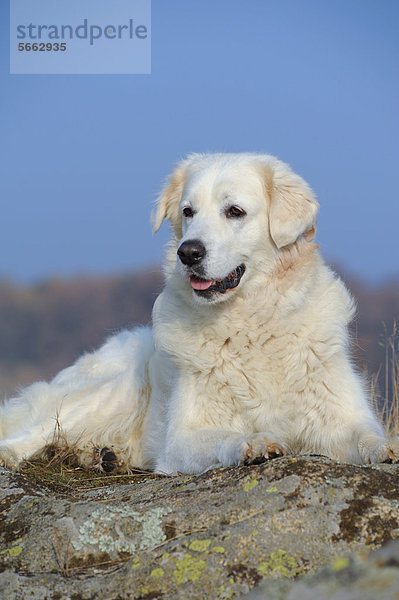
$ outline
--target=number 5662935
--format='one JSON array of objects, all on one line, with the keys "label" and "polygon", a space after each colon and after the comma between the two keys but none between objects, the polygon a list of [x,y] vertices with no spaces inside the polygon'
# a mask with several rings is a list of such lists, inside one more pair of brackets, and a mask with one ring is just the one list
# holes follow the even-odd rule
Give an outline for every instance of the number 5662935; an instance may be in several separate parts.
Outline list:
[{"label": "number 5662935", "polygon": [[48,42],[49,43],[40,42],[42,43],[31,43],[18,43],[18,51],[33,51],[35,52],[37,51],[41,52],[52,51],[58,52],[57,51],[65,52],[67,48],[66,42],[60,43],[56,42],[52,43]]}]

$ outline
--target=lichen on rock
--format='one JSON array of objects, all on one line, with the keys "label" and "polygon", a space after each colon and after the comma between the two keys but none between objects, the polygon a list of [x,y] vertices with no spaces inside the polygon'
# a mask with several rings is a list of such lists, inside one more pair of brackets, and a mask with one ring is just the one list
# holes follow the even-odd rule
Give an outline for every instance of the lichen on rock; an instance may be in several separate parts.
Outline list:
[{"label": "lichen on rock", "polygon": [[397,467],[391,464],[374,467],[341,464],[321,457],[283,457],[255,466],[218,469],[196,476],[124,478],[122,483],[108,477],[102,487],[78,489],[61,494],[60,488],[2,469],[0,473],[0,510],[2,517],[0,528],[0,588],[7,589],[7,599],[16,600],[26,596],[33,600],[74,597],[85,599],[99,597],[123,600],[134,597],[208,600],[238,597],[255,589],[261,590],[262,582],[267,581],[268,590],[275,590],[275,598],[284,599],[285,590],[291,590],[326,565],[330,579],[344,577],[354,568],[353,556],[365,556],[383,543],[399,536],[399,496]]}]

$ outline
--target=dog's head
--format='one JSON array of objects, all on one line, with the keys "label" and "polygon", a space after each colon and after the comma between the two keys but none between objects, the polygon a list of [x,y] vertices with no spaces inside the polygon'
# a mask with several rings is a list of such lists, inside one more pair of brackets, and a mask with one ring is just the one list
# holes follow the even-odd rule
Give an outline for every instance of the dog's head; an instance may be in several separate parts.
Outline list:
[{"label": "dog's head", "polygon": [[270,272],[274,267],[279,254],[300,239],[310,240],[314,235],[318,205],[311,190],[302,178],[292,172],[289,166],[269,155],[247,154],[206,154],[202,155],[192,155],[180,163],[170,177],[158,200],[157,207],[153,215],[153,228],[156,232],[165,218],[171,222],[175,239],[176,269],[191,287],[194,298],[201,302],[219,302],[231,297],[239,289],[257,272]]}]

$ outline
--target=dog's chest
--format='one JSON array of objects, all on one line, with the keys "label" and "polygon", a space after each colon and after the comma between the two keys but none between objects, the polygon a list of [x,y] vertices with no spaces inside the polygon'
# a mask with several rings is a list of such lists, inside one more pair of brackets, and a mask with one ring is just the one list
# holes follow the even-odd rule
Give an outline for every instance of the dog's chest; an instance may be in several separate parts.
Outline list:
[{"label": "dog's chest", "polygon": [[276,395],[276,382],[282,369],[275,337],[257,322],[253,323],[249,320],[244,326],[233,322],[218,323],[218,327],[207,326],[197,330],[195,335],[188,336],[186,331],[181,337],[175,333],[173,352],[174,361],[184,371],[192,373],[198,383],[198,389],[202,389],[207,398],[217,398],[224,402],[232,402],[237,405],[241,404],[247,408],[258,404],[260,400],[269,399]]},{"label": "dog's chest", "polygon": [[260,402],[271,408],[276,403],[281,391],[281,382],[287,379],[287,356],[293,355],[290,347],[293,342],[291,334],[284,334],[282,323],[275,325],[272,315],[257,308],[250,311],[225,313],[215,318],[202,318],[191,311],[185,311],[183,306],[179,312],[170,309],[172,305],[166,296],[161,295],[154,306],[154,338],[157,347],[168,353],[182,375],[186,374],[196,381],[196,394],[206,399],[218,399],[223,403],[245,408],[258,407]]}]

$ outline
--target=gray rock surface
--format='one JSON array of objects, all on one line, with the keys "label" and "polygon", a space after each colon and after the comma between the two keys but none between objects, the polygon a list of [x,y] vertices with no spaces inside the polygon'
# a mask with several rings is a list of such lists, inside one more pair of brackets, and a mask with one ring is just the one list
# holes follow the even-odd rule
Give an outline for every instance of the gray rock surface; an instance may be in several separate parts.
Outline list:
[{"label": "gray rock surface", "polygon": [[355,552],[347,557],[341,557],[333,560],[329,566],[312,575],[307,575],[295,581],[284,580],[264,582],[247,595],[242,596],[242,600],[381,600],[397,600],[399,596],[399,541],[394,541],[387,544],[380,549],[369,554]]},{"label": "gray rock surface", "polygon": [[[22,475],[0,469],[0,597],[9,599],[54,600],[124,599],[232,598],[251,593],[247,598],[288,600],[305,598],[364,599],[376,588],[398,594],[390,596],[374,594],[373,598],[399,598],[398,545],[391,546],[388,560],[368,553],[385,542],[399,537],[399,493],[397,464],[369,467],[341,464],[319,457],[284,457],[257,466],[219,469],[197,476],[132,478],[130,482],[92,489],[88,487],[67,491],[41,486]],[[363,586],[362,596],[355,585]]]}]

